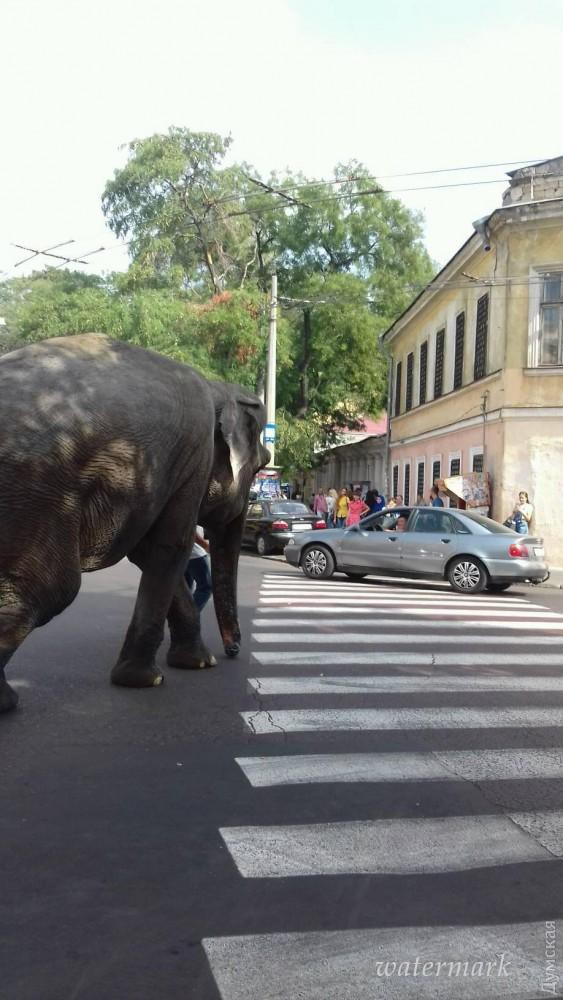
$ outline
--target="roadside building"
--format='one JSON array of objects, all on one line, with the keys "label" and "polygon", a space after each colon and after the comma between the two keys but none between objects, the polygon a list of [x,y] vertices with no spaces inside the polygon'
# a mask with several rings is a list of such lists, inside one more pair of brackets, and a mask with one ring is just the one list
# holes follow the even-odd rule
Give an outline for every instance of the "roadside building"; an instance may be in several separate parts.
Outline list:
[{"label": "roadside building", "polygon": [[488,471],[492,486],[492,516],[502,522],[511,512],[520,490],[528,491],[535,510],[532,530],[545,537],[550,563],[563,567],[563,519],[560,515],[563,459],[563,156],[511,172],[501,207],[474,224],[475,232],[381,338],[391,354],[389,472],[390,492],[413,502],[419,492],[426,497],[435,480],[475,471]]},{"label": "roadside building", "polygon": [[323,453],[322,464],[312,471],[310,485],[312,493],[322,489],[358,486],[365,492],[369,487],[385,490],[386,460],[387,413],[375,420],[364,418],[362,429],[356,430],[344,429],[340,432],[336,443]]}]

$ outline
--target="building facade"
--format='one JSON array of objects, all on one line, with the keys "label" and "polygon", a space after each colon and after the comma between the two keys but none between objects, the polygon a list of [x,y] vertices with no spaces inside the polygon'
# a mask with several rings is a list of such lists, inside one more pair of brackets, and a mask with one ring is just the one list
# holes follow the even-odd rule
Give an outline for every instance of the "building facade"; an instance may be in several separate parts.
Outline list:
[{"label": "building facade", "polygon": [[488,471],[492,485],[492,517],[502,522],[512,511],[520,490],[528,492],[535,509],[532,530],[545,538],[549,562],[563,567],[563,521],[558,515],[561,494],[563,459],[563,157],[511,172],[501,207],[473,225],[476,231],[383,336],[392,360],[390,371],[390,435],[388,459],[389,491],[413,502],[419,492],[426,497],[435,480],[472,471]]},{"label": "building facade", "polygon": [[364,493],[368,489],[377,489],[384,492],[386,488],[385,478],[386,472],[386,430],[382,429],[379,434],[372,434],[334,446],[326,451],[322,465],[312,470],[310,488],[314,494],[320,489],[360,487]]}]

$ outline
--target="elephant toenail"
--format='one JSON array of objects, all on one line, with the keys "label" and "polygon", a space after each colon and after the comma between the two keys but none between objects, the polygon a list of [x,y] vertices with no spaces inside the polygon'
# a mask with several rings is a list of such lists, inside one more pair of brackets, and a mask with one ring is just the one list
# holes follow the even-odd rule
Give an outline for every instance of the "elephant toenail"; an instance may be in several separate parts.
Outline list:
[{"label": "elephant toenail", "polygon": [[159,686],[163,683],[164,677],[163,679],[163,675],[159,675],[154,678],[153,682],[153,686]]}]

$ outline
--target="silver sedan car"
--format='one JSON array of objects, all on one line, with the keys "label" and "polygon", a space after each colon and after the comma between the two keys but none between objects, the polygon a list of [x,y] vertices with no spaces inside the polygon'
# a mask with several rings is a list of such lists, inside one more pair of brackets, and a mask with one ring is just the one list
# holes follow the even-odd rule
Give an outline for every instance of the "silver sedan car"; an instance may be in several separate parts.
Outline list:
[{"label": "silver sedan car", "polygon": [[288,544],[284,550],[286,560],[292,565],[301,567],[306,576],[317,579],[331,577],[335,571],[341,571],[353,579],[360,579],[369,574],[443,578],[448,580],[454,590],[464,594],[477,593],[485,589],[496,592],[506,590],[511,584],[528,580],[535,583],[544,582],[549,576],[542,538],[519,534],[492,520],[470,511],[424,507],[394,507],[371,515],[350,528],[319,530],[305,533]]}]

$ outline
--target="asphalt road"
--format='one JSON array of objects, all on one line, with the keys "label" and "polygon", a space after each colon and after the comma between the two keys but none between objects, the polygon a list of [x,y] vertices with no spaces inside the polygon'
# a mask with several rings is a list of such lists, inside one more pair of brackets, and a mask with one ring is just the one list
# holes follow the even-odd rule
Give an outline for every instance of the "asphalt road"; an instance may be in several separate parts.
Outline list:
[{"label": "asphalt road", "polygon": [[[134,691],[110,687],[108,677],[132,610],[138,572],[127,563],[85,578],[80,597],[62,616],[30,637],[11,665],[9,678],[20,690],[21,709],[0,719],[0,995],[3,1000],[346,1000],[504,997],[519,1000],[562,994],[563,898],[563,592],[534,587],[462,602],[445,586],[370,580],[357,585],[340,578],[314,586],[278,558],[241,560],[240,606],[245,642],[240,658],[202,673],[166,670],[161,689]],[[471,962],[467,973],[414,972],[416,960]],[[221,650],[211,606],[204,615],[204,631],[213,650]],[[554,968],[547,968],[546,935],[553,921],[558,935]],[[412,963],[401,973],[380,963]]]}]

